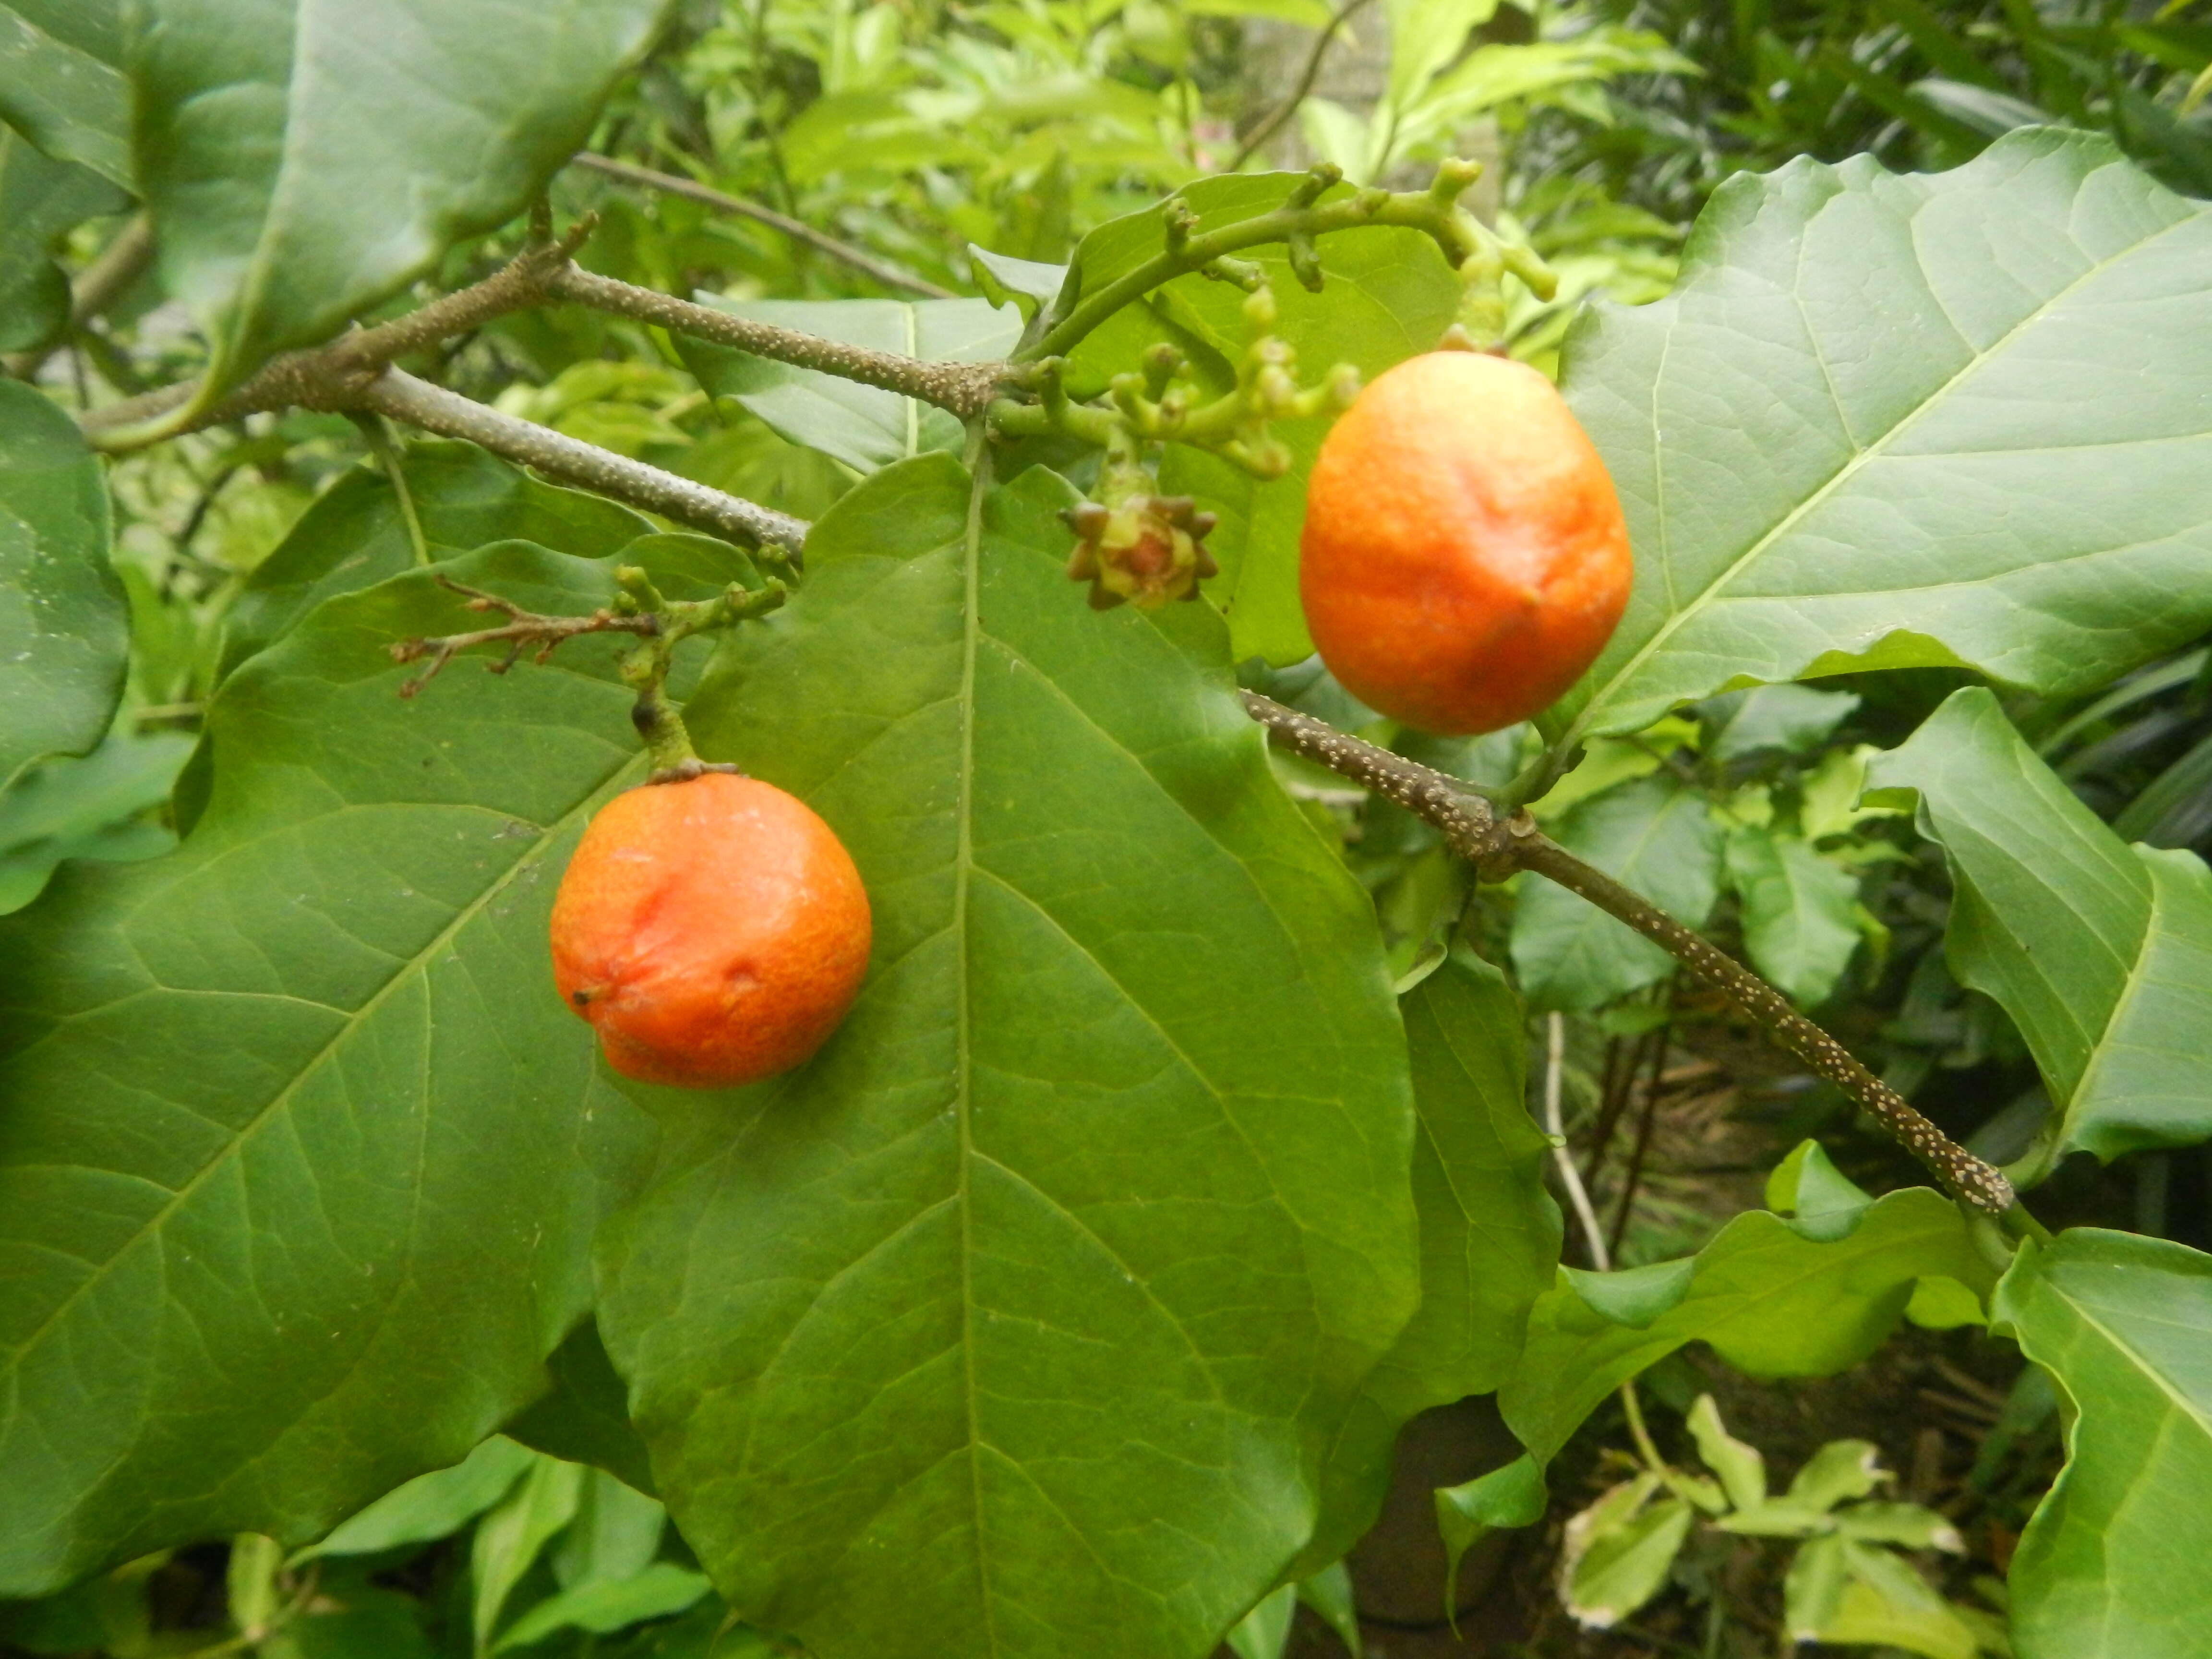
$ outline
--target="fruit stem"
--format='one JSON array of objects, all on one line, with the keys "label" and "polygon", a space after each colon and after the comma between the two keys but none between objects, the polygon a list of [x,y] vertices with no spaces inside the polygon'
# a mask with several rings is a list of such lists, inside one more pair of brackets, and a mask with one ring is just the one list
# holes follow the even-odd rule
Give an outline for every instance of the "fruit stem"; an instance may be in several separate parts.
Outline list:
[{"label": "fruit stem", "polygon": [[2006,1176],[1951,1139],[1848,1052],[1832,1035],[1796,1011],[1781,992],[1644,897],[1543,836],[1524,811],[1502,817],[1469,786],[1249,690],[1241,694],[1246,710],[1279,744],[1379,793],[1440,830],[1449,849],[1472,863],[1481,880],[1497,882],[1525,869],[1558,883],[1656,943],[1722,991],[1812,1070],[1838,1085],[1929,1170],[1952,1197],[1993,1216],[2014,1215],[2008,1224],[2023,1230],[2032,1224]]}]

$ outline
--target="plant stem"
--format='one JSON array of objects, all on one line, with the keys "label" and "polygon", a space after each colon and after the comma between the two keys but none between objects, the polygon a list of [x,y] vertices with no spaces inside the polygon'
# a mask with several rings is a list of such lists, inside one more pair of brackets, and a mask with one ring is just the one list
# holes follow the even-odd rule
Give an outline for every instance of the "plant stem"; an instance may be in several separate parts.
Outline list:
[{"label": "plant stem", "polygon": [[1949,1194],[1990,1213],[2002,1215],[2018,1203],[2011,1184],[2002,1173],[1950,1139],[1767,982],[1630,889],[1545,838],[1523,812],[1502,819],[1464,783],[1357,738],[1254,692],[1242,694],[1247,711],[1284,745],[1386,796],[1439,830],[1451,849],[1474,864],[1480,878],[1497,882],[1519,870],[1530,870],[1565,886],[1656,943],[1723,991],[1817,1073],[1837,1084],[1923,1164]]},{"label": "plant stem", "polygon": [[569,266],[550,277],[547,289],[558,297],[776,360],[889,390],[945,408],[964,420],[983,410],[1004,373],[1003,364],[933,362],[836,341],[753,320]]},{"label": "plant stem", "polygon": [[356,394],[354,404],[446,436],[460,438],[557,479],[605,494],[748,545],[773,544],[796,558],[802,550],[808,526],[805,522],[501,412],[389,367]]},{"label": "plant stem", "polygon": [[1547,1066],[1543,1091],[1545,1129],[1553,1140],[1554,1160],[1581,1231],[1593,1268],[1601,1272],[1609,1271],[1610,1258],[1606,1239],[1583,1181],[1567,1144],[1563,1125],[1561,1094],[1563,1079],[1565,1015],[1554,1010],[1547,1015]]},{"label": "plant stem", "polygon": [[1245,137],[1224,171],[1234,173],[1288,121],[1311,91],[1330,46],[1352,17],[1366,5],[1370,0],[1348,0],[1317,33],[1295,88]]},{"label": "plant stem", "polygon": [[804,243],[885,285],[933,299],[957,298],[952,292],[763,204],[739,198],[689,179],[590,152],[582,152],[571,158],[570,163],[629,183],[691,200],[726,213],[749,218]]}]

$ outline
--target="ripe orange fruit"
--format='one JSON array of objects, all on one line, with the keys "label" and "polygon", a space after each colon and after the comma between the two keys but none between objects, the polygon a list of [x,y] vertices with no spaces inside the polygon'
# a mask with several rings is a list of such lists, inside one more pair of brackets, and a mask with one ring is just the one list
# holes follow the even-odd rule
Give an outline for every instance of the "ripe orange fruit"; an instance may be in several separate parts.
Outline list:
[{"label": "ripe orange fruit", "polygon": [[646,1082],[704,1088],[736,1086],[788,1069],[810,1057],[842,1019],[866,969],[872,932],[869,902],[853,860],[830,829],[802,802],[773,785],[728,774],[708,773],[685,781],[649,785],[618,794],[592,817],[565,873],[554,904],[550,931],[555,981],[565,1003],[597,1029],[607,1060],[618,1073]]},{"label": "ripe orange fruit", "polygon": [[1486,354],[1447,349],[1409,359],[1382,374],[1364,391],[1327,435],[1310,477],[1301,545],[1300,591],[1306,621],[1324,663],[1348,691],[1379,712],[1434,733],[1492,732],[1533,715],[1559,699],[1595,658],[1622,615],[1632,575],[1626,531],[1615,492],[1595,450],[1553,386],[1535,369]]}]

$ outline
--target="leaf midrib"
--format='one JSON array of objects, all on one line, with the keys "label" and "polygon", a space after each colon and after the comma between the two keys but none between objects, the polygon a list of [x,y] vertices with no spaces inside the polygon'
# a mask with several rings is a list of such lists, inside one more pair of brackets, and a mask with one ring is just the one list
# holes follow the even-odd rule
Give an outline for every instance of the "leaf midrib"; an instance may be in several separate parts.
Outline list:
[{"label": "leaf midrib", "polygon": [[538,864],[562,831],[624,774],[641,768],[645,756],[627,755],[620,764],[591,785],[574,806],[546,826],[537,842],[465,906],[423,948],[398,963],[383,986],[349,1014],[342,1015],[337,1028],[285,1085],[239,1128],[225,1145],[98,1264],[15,1348],[7,1369],[15,1371],[84,1296],[104,1282],[126,1255],[150,1234],[162,1227],[216,1171],[226,1166],[262,1128],[285,1109],[306,1082],[319,1073],[404,984],[416,981],[435,956],[526,870]]},{"label": "leaf midrib", "polygon": [[[1591,733],[1613,693],[1633,678],[1680,628],[1704,613],[1724,588],[1812,512],[1839,491],[1870,462],[1885,455],[1929,411],[1940,406],[1960,383],[2088,282],[2169,234],[2201,220],[2202,210],[2183,215],[2103,260],[2093,260],[2075,278],[2037,304],[1988,346],[1972,351],[1960,367],[1887,430],[1863,447],[1856,447],[1844,463],[1716,576],[1687,605],[1677,611],[1590,697],[1559,742],[1561,752]],[[1664,451],[1654,439],[1654,489],[1663,501],[1665,487]],[[1671,348],[1680,313],[1669,321],[1662,354]],[[1662,569],[1670,593],[1674,585],[1671,557]],[[1838,426],[1846,441],[1850,441],[1850,427],[1838,409]],[[1916,260],[1924,286],[1933,294],[1924,263]],[[1671,553],[1671,538],[1662,517],[1662,538]],[[1655,431],[1658,386],[1654,380]],[[1923,208],[1936,198],[1923,198]]]}]

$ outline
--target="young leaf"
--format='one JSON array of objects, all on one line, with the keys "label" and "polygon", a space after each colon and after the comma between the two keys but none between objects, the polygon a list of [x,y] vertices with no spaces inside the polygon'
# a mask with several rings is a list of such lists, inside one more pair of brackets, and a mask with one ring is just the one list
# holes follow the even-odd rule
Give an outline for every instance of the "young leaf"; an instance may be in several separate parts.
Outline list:
[{"label": "young leaf", "polygon": [[1298,1582],[1297,1601],[1316,1613],[1336,1634],[1353,1659],[1364,1659],[1364,1648],[1350,1574],[1344,1562],[1340,1560]]},{"label": "young leaf", "polygon": [[0,380],[0,638],[9,644],[0,653],[0,786],[42,755],[88,751],[105,732],[122,689],[128,650],[129,617],[124,590],[109,565],[110,508],[104,474],[68,416],[46,397],[20,381]]},{"label": "young leaf", "polygon": [[2212,1257],[2168,1241],[2078,1227],[2045,1247],[2027,1243],[1997,1289],[1994,1313],[2030,1358],[2050,1371],[2071,1405],[2066,1415],[2067,1464],[2029,1523],[2011,1566],[2011,1612],[2019,1659],[2195,1659],[2212,1624],[2212,1577],[2202,1570],[2212,1549]]},{"label": "young leaf", "polygon": [[1436,1489],[1433,1498],[1439,1528],[1445,1547],[1448,1564],[1447,1606],[1456,1606],[1455,1575],[1465,1553],[1490,1530],[1531,1526],[1544,1516],[1548,1498],[1540,1462],[1525,1454],[1507,1465],[1456,1487]]},{"label": "young leaf", "polygon": [[1671,1495],[1654,1504],[1648,1501],[1662,1488],[1659,1476],[1647,1472],[1612,1490],[1567,1522],[1559,1566],[1561,1596],[1568,1612],[1587,1629],[1607,1629],[1637,1610],[1659,1591],[1696,1516],[1690,1504]]},{"label": "young leaf", "polygon": [[822,1657],[1055,1653],[1071,1628],[1097,1656],[1201,1650],[1280,1579],[1316,1524],[1321,1468],[1365,1378],[1413,1311],[1419,1289],[1404,1042],[1369,901],[1273,782],[1261,738],[1236,702],[1223,629],[1204,605],[1096,614],[1063,576],[1069,486],[1042,469],[981,495],[951,458],[928,454],[872,474],[814,528],[804,592],[731,647],[686,712],[702,750],[801,794],[836,828],[868,882],[876,931],[873,973],[842,1030],[805,1069],[730,1096],[641,1091],[668,1135],[652,1187],[605,1238],[599,1326],[625,1376],[663,1497],[723,1594],[747,1617],[798,1635]]},{"label": "young leaf", "polygon": [[1768,1499],[1764,1457],[1756,1447],[1729,1435],[1711,1395],[1700,1395],[1686,1419],[1703,1463],[1718,1477],[1729,1501],[1740,1510],[1753,1510],[1763,1506]]},{"label": "young leaf", "polygon": [[1704,1340],[1736,1368],[1760,1376],[1829,1375],[1865,1358],[1893,1328],[1919,1275],[1940,1273],[1986,1288],[1993,1275],[1973,1246],[1957,1207],[1929,1188],[1909,1188],[1877,1199],[1848,1237],[1826,1243],[1807,1239],[1783,1219],[1761,1211],[1737,1215],[1692,1261],[1692,1278],[1680,1300],[1641,1329],[1609,1320],[1565,1282],[1537,1302],[1522,1359],[1499,1394],[1505,1420],[1539,1462],[1548,1462],[1589,1413],[1620,1384],[1689,1340]]},{"label": "young leaf", "polygon": [[2045,1158],[2085,1149],[2106,1160],[2140,1148],[2189,1145],[2212,1135],[2212,1079],[2203,1060],[2212,1042],[2212,874],[2194,854],[2126,847],[2019,738],[1989,691],[1972,687],[1954,694],[1905,744],[1874,762],[1869,781],[1881,790],[1916,789],[1922,830],[1943,847],[1954,884],[1946,956],[1960,982],[1990,995],[2009,1012],[2034,1055],[2056,1109],[2045,1131]]},{"label": "young leaf", "polygon": [[[676,344],[686,364],[711,397],[732,400],[791,442],[806,446],[865,473],[927,451],[959,451],[965,437],[959,419],[942,409],[854,380],[757,356],[689,336],[677,335]],[[700,302],[746,319],[929,362],[988,362],[1006,357],[1021,334],[1020,314],[975,299],[908,301],[884,300],[735,301],[700,295]]]},{"label": "young leaf", "polygon": [[670,1563],[658,1563],[623,1579],[597,1579],[580,1583],[529,1608],[500,1634],[491,1650],[496,1653],[529,1647],[563,1630],[574,1628],[604,1635],[646,1620],[664,1618],[687,1609],[710,1594],[708,1579]]},{"label": "young leaf", "polygon": [[453,242],[505,223],[583,143],[605,94],[653,36],[668,0],[539,0],[521,9],[489,0],[141,0],[129,21],[137,177],[156,228],[161,271],[171,294],[190,309],[206,333],[211,355],[199,399],[203,406],[279,351],[324,339],[428,270]]},{"label": "young leaf", "polygon": [[[1723,835],[1707,811],[1704,794],[1666,772],[1607,792],[1582,804],[1562,819],[1553,835],[1561,845],[1639,892],[1688,927],[1701,927],[1718,896]],[[1587,1011],[1664,978],[1677,964],[1665,951],[1573,894],[1548,882],[1522,882],[1515,902],[1510,948],[1523,993],[1533,1007]]]},{"label": "young leaf", "polygon": [[1238,1659],[1280,1659],[1285,1650],[1296,1612],[1297,1595],[1296,1584],[1285,1584],[1271,1592],[1249,1611],[1228,1633],[1225,1644]]},{"label": "young leaf", "polygon": [[1850,1236],[1865,1209],[1873,1202],[1872,1197],[1838,1170],[1819,1142],[1808,1139],[1801,1143],[1769,1176],[1765,1194],[1768,1209],[1789,1216],[1795,1231],[1817,1242],[1832,1242]]},{"label": "young leaf", "polygon": [[2045,129],[2010,134],[1962,167],[1935,175],[1888,176],[1866,155],[1832,167],[1802,161],[1723,184],[1692,233],[1675,295],[1653,306],[1589,312],[1568,343],[1565,392],[1607,460],[1627,514],[1638,572],[1629,610],[1602,657],[1562,706],[1573,737],[1638,729],[1676,703],[1746,679],[1779,681],[1845,668],[1962,664],[2039,692],[2087,688],[2197,635],[2212,621],[2212,589],[2199,579],[2212,544],[2212,410],[2202,395],[2212,362],[2212,210],[2177,196],[2130,166],[2105,138]]},{"label": "young leaf", "polygon": [[[568,647],[556,665],[495,678],[462,661],[410,702],[386,645],[468,622],[456,598],[421,571],[331,602],[232,676],[210,709],[215,791],[198,828],[176,854],[139,866],[69,866],[43,900],[0,926],[0,1328],[10,1333],[0,1376],[0,1594],[35,1594],[100,1565],[183,1540],[249,1529],[296,1545],[416,1472],[454,1462],[547,1386],[542,1360],[587,1306],[592,1231],[649,1144],[648,1127],[598,1072],[590,1032],[550,991],[544,941],[556,875],[592,807],[644,771],[623,687],[600,641]],[[442,568],[538,610],[586,613],[615,594],[607,567],[505,543]]]},{"label": "young leaf", "polygon": [[135,189],[130,151],[130,87],[123,70],[122,0],[0,0],[0,118],[27,137],[48,155],[90,168],[125,190]]},{"label": "young leaf", "polygon": [[1868,1496],[1887,1475],[1878,1464],[1878,1449],[1872,1442],[1846,1439],[1826,1443],[1798,1471],[1787,1491],[1788,1502],[1823,1513],[1838,1504]]},{"label": "young leaf", "polygon": [[585,1470],[578,1465],[539,1456],[515,1488],[479,1522],[471,1540],[471,1624],[477,1654],[488,1653],[508,1595],[552,1539],[568,1525],[577,1513]]},{"label": "young leaf", "polygon": [[384,1496],[331,1531],[321,1541],[295,1553],[295,1564],[321,1557],[372,1553],[446,1537],[500,1502],[536,1460],[526,1448],[501,1435],[484,1440],[459,1464],[418,1476]]}]

